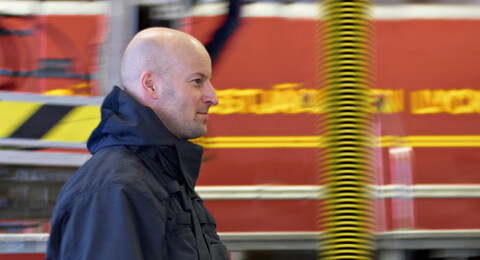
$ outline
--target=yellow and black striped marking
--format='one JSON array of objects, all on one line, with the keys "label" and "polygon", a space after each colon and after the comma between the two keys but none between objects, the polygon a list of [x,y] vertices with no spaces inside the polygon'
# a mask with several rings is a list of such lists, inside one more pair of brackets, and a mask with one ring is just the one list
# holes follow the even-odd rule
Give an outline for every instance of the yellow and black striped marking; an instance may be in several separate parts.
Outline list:
[{"label": "yellow and black striped marking", "polygon": [[320,239],[318,259],[375,259],[373,230],[374,226],[373,197],[368,187],[373,177],[373,161],[372,150],[374,146],[372,127],[374,112],[372,108],[372,97],[368,94],[372,83],[370,71],[371,59],[370,31],[369,27],[371,2],[366,0],[345,1],[341,0],[325,0],[322,6],[323,25],[320,29],[318,47],[319,75],[323,75],[319,81],[323,83],[325,98],[324,108],[326,112],[322,117],[318,128],[323,134],[324,150],[320,152],[320,176],[326,184],[327,198],[319,209],[319,223],[324,232]]},{"label": "yellow and black striped marking", "polygon": [[81,105],[51,104],[39,102],[29,102],[0,100],[0,122],[2,122],[0,129],[0,138],[10,138],[29,139],[45,141],[62,142],[71,142],[82,143],[87,141],[90,134],[100,121],[100,110],[98,105]]},{"label": "yellow and black striped marking", "polygon": [[43,105],[27,120],[17,129],[9,137],[16,138],[23,138],[40,139],[54,126],[67,114],[74,108],[72,106],[60,105]]}]

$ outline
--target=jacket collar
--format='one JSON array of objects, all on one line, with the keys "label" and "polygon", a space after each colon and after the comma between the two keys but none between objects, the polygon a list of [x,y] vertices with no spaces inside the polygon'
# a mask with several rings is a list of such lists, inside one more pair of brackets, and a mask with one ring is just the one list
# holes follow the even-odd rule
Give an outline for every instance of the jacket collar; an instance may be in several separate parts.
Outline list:
[{"label": "jacket collar", "polygon": [[189,142],[185,140],[178,140],[181,142],[176,142],[175,145],[179,162],[179,164],[187,185],[193,192],[194,190],[195,184],[199,174],[200,167],[202,160],[203,147],[199,145]]},{"label": "jacket collar", "polygon": [[185,140],[179,139],[166,128],[163,123],[150,108],[142,105],[124,91],[115,86],[110,94],[107,95],[101,107],[101,122],[92,133],[87,143],[88,150],[93,154],[103,148],[119,145],[152,148],[165,146],[174,147],[176,151],[177,162],[183,176],[178,176],[184,179],[188,187],[193,191],[199,172],[202,159],[203,147]]}]

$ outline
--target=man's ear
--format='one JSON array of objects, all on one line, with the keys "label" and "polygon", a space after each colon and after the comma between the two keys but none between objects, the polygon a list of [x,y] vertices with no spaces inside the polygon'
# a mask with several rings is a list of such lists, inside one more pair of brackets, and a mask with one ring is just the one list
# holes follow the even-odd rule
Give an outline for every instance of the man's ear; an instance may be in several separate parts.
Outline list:
[{"label": "man's ear", "polygon": [[144,71],[141,75],[141,83],[143,91],[151,98],[153,99],[157,99],[158,97],[158,90],[156,84],[155,76],[154,76],[153,72],[149,71]]}]

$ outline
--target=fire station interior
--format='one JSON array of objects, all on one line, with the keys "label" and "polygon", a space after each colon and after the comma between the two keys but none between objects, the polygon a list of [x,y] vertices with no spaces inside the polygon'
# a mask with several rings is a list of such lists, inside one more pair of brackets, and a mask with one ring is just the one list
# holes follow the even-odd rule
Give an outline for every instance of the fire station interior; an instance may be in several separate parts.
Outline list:
[{"label": "fire station interior", "polygon": [[218,233],[234,260],[273,259],[296,259],[465,260],[480,259],[480,39],[480,0],[358,0],[172,0],[38,1],[0,0],[0,259],[45,259],[52,214],[61,186],[91,157],[85,143],[100,119],[100,105],[113,86],[121,86],[120,67],[123,51],[130,40],[139,30],[158,26],[178,29],[194,36],[208,48],[212,61],[212,81],[220,103],[210,109],[207,135],[190,141],[203,146],[204,150],[196,191],[216,220]]}]

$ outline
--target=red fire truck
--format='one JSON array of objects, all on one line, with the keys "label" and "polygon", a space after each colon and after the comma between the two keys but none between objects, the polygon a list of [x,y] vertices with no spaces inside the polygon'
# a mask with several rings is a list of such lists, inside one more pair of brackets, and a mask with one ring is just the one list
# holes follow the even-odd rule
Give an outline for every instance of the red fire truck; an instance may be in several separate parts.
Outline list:
[{"label": "red fire truck", "polygon": [[[212,81],[220,101],[211,111],[208,135],[194,141],[206,147],[197,190],[217,222],[217,229],[236,259],[265,259],[269,257],[315,258],[321,228],[318,224],[320,203],[325,199],[318,153],[324,146],[318,120],[322,115],[322,84],[319,80],[322,52],[322,18],[314,1],[279,2],[254,1],[242,3],[238,27],[230,36],[214,64]],[[373,189],[375,194],[376,251],[378,259],[418,259],[480,256],[480,220],[476,216],[480,203],[480,174],[476,173],[480,165],[480,5],[398,4],[374,6],[372,10],[373,84],[371,88],[375,113],[375,165]],[[2,234],[0,252],[11,259],[42,258],[48,236],[48,222],[60,185],[90,156],[84,147],[88,136],[99,120],[99,107],[116,70],[111,62],[121,49],[112,41],[124,38],[115,33],[122,21],[139,17],[119,19],[111,2],[35,2],[11,3],[0,3],[4,11],[0,17],[0,165],[0,214]],[[207,44],[224,21],[228,2],[200,1],[188,10],[189,16],[177,17],[176,27],[193,35]]]}]

